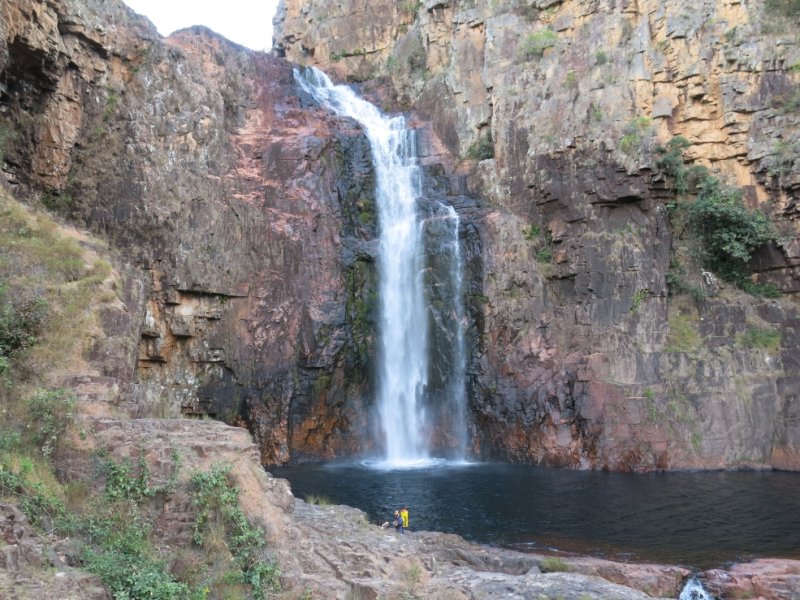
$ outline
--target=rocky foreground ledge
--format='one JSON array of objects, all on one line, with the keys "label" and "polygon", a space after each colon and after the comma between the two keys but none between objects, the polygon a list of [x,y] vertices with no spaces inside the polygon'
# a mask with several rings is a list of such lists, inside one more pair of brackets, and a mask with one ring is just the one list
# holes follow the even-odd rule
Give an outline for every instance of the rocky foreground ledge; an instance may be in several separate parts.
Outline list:
[{"label": "rocky foreground ledge", "polygon": [[[677,598],[690,572],[683,567],[647,564],[625,564],[590,558],[553,558],[472,544],[453,534],[411,531],[401,536],[370,523],[363,511],[345,506],[315,506],[293,497],[287,481],[273,477],[260,466],[258,450],[247,431],[214,421],[90,418],[83,423],[88,434],[81,450],[67,464],[71,473],[89,472],[88,456],[98,449],[119,460],[145,458],[155,481],[173,478],[179,456],[179,484],[160,508],[157,531],[161,548],[190,545],[191,523],[187,521],[190,501],[186,484],[191,473],[222,463],[231,466],[230,474],[240,491],[241,506],[252,521],[264,528],[281,568],[282,598],[360,599],[422,598],[440,600],[479,598],[530,599],[557,598],[583,600],[597,598],[627,600]],[[40,538],[13,507],[4,507],[0,514],[3,541],[0,550],[0,598],[108,598],[96,578],[69,566],[69,541]],[[779,599],[800,598],[800,560],[764,560],[700,574],[709,589],[720,597]]]}]

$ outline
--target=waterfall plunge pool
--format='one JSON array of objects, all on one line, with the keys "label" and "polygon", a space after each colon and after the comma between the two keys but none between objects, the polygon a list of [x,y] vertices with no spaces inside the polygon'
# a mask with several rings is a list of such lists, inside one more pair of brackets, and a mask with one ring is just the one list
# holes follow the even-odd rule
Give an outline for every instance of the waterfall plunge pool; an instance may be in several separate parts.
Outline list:
[{"label": "waterfall plunge pool", "polygon": [[410,529],[454,533],[474,542],[536,552],[560,552],[601,557],[614,560],[676,564],[701,570],[758,557],[800,558],[800,474],[766,471],[685,472],[637,474],[559,470],[523,465],[488,463],[450,463],[437,461],[425,468],[382,469],[369,462],[322,463],[268,468],[273,475],[290,480],[295,497],[304,498],[310,494],[362,509],[374,523],[388,520],[395,509],[407,504],[410,514]]}]

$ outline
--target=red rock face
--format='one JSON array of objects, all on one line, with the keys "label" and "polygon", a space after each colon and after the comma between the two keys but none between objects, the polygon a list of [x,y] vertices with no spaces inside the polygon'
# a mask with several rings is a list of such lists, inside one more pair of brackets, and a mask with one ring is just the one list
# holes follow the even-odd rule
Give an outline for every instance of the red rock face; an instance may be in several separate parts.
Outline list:
[{"label": "red rock face", "polygon": [[230,422],[246,421],[260,443],[264,462],[285,462],[292,456],[332,457],[357,451],[364,444],[354,431],[364,431],[368,413],[370,326],[370,307],[355,308],[356,298],[369,292],[373,276],[369,257],[357,256],[346,264],[341,261],[342,250],[372,235],[372,229],[348,219],[343,201],[354,195],[368,207],[370,171],[348,170],[341,146],[357,144],[361,134],[314,107],[301,105],[289,63],[238,47],[201,28],[184,31],[162,41],[146,21],[137,21],[121,3],[98,3],[79,18],[66,3],[4,2],[3,74],[10,83],[3,100],[5,122],[20,130],[5,152],[10,178],[22,196],[42,197],[69,218],[105,235],[122,255],[139,267],[150,294],[135,309],[141,322],[136,379],[124,381],[121,402],[133,415],[209,414]]}]

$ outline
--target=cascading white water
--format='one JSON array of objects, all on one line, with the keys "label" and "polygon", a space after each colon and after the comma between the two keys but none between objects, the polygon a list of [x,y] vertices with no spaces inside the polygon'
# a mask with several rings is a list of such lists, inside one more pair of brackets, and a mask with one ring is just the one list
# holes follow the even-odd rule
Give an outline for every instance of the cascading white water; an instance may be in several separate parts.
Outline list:
[{"label": "cascading white water", "polygon": [[464,266],[459,235],[460,219],[454,207],[438,203],[433,218],[444,223],[444,227],[437,227],[439,236],[443,238],[441,251],[447,255],[444,262],[448,265],[446,269],[443,284],[448,290],[445,311],[449,314],[442,316],[447,323],[447,339],[449,343],[450,357],[444,392],[445,410],[456,459],[464,459],[467,442],[465,405],[466,389],[466,324],[463,283]]},{"label": "cascading white water", "polygon": [[303,72],[295,71],[295,78],[304,90],[324,106],[338,114],[352,118],[363,126],[371,146],[376,176],[376,196],[380,229],[378,268],[379,272],[379,361],[378,402],[385,439],[387,464],[397,466],[408,465],[427,460],[430,452],[423,400],[428,377],[428,330],[424,289],[422,233],[416,205],[420,192],[420,172],[417,164],[414,134],[406,128],[403,116],[386,117],[375,106],[360,98],[347,86],[333,84],[325,74],[315,68],[307,68]]},{"label": "cascading white water", "polygon": [[686,583],[679,596],[679,600],[713,600],[713,597],[705,590],[700,582],[695,577],[691,577]]},{"label": "cascading white water", "polygon": [[467,359],[466,344],[466,314],[464,302],[464,284],[463,280],[464,264],[459,235],[460,220],[458,214],[452,206],[447,206],[453,224],[451,242],[453,257],[453,265],[450,271],[453,279],[453,308],[455,320],[455,356],[450,395],[450,404],[456,413],[453,422],[453,429],[457,444],[458,457],[464,459],[467,448],[466,413],[466,363]]}]

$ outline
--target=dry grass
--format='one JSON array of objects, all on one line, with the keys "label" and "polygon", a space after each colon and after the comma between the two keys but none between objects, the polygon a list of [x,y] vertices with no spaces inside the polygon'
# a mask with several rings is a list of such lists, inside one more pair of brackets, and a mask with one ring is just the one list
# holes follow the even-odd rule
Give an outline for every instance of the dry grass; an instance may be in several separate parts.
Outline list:
[{"label": "dry grass", "polygon": [[4,191],[0,190],[0,267],[0,282],[7,286],[9,295],[44,301],[47,306],[47,320],[37,342],[28,352],[19,366],[19,375],[36,374],[40,385],[53,385],[60,375],[69,372],[87,372],[91,370],[82,355],[88,340],[101,334],[96,315],[96,308],[104,304],[121,302],[114,292],[117,281],[111,265],[90,248],[103,246],[72,228],[60,225],[45,213],[37,212],[13,199]]}]

